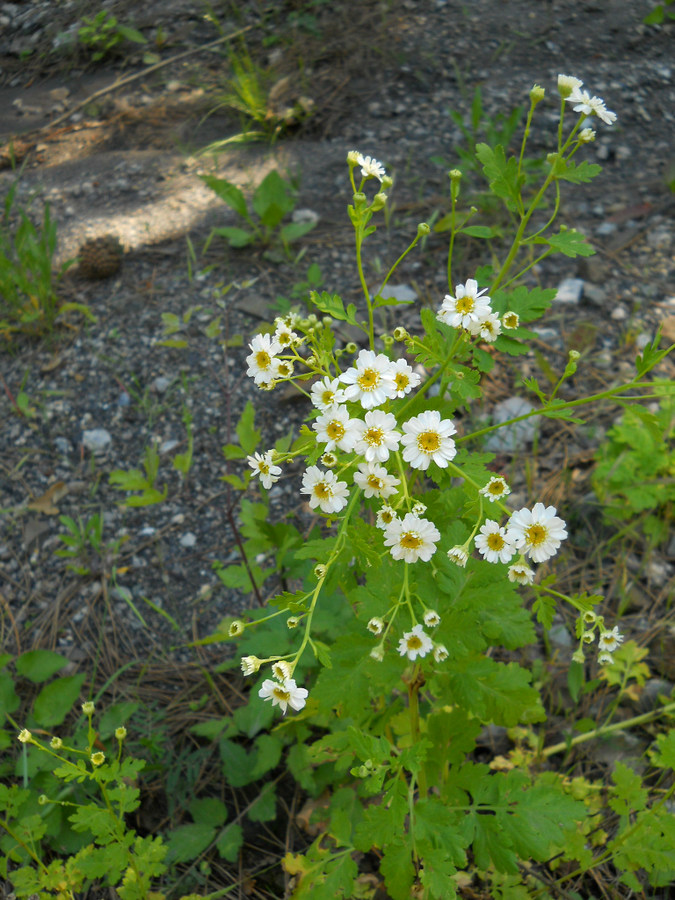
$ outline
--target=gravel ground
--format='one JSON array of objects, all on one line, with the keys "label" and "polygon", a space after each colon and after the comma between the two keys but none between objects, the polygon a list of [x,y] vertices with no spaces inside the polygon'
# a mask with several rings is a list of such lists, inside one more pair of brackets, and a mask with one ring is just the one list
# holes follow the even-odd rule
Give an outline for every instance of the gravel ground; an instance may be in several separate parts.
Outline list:
[{"label": "gravel ground", "polygon": [[[87,282],[75,273],[63,280],[64,298],[88,304],[96,318],[38,344],[20,342],[1,358],[4,387],[0,401],[0,590],[6,615],[4,635],[24,649],[45,640],[77,662],[93,653],[102,627],[124,654],[159,653],[187,660],[186,641],[208,634],[221,617],[244,610],[251,598],[222,587],[213,565],[238,559],[234,532],[238,499],[220,479],[241,466],[225,461],[220,447],[234,439],[234,427],[247,400],[252,400],[266,444],[300,423],[304,404],[259,393],[245,375],[246,344],[279,296],[289,297],[312,263],[319,265],[327,289],[358,300],[358,284],[345,208],[349,200],[346,155],[353,147],[379,158],[395,178],[391,214],[371,242],[367,278],[376,287],[381,267],[403,250],[419,223],[447,210],[446,169],[458,163],[456,149],[464,139],[448,110],[468,115],[474,88],[480,84],[485,112],[490,119],[525,102],[534,81],[554,97],[558,72],[577,75],[619,115],[616,128],[600,127],[587,157],[604,165],[603,175],[564,199],[560,220],[585,232],[599,252],[589,260],[548,260],[535,274],[543,286],[567,286],[538,329],[540,352],[558,367],[569,348],[583,346],[587,362],[573,389],[583,394],[629,374],[636,349],[652,337],[658,324],[675,340],[673,195],[664,184],[671,172],[675,69],[668,51],[672,30],[641,25],[650,3],[515,0],[507,5],[481,0],[469,5],[441,1],[359,5],[364,19],[355,60],[343,49],[314,57],[301,89],[316,92],[316,116],[274,145],[234,145],[215,159],[198,155],[199,146],[237,132],[240,123],[219,113],[204,120],[224,57],[200,52],[107,94],[67,116],[90,94],[137,69],[126,59],[101,70],[61,60],[41,68],[34,56],[74,24],[64,3],[58,22],[49,24],[50,3],[0,4],[0,128],[6,140],[17,133],[28,149],[18,197],[38,213],[46,200],[59,227],[59,260],[72,256],[87,236],[115,233],[126,249],[120,272],[103,282]],[[212,225],[236,223],[197,176],[216,171],[249,191],[271,167],[300,175],[299,206],[316,212],[320,224],[302,244],[301,260],[272,262],[257,251],[235,251],[213,243],[207,255],[190,265],[186,234],[199,254]],[[86,575],[75,575],[58,556],[63,515],[85,520],[101,512],[104,544],[119,542],[116,583],[107,580],[113,557],[88,558]],[[190,3],[160,4],[135,24],[150,38],[160,23],[171,38],[163,59],[217,38]],[[395,278],[417,296],[410,323],[421,303],[437,306],[446,290],[443,236],[432,236],[421,251],[410,255]],[[562,468],[584,473],[594,451],[590,437],[548,424],[541,435],[539,477],[548,489]],[[124,495],[108,482],[111,472],[139,467],[146,447],[155,442],[160,454],[159,485],[169,487],[166,502],[136,510],[119,505]],[[188,347],[181,351],[161,346],[163,313],[183,314],[199,306],[187,329]],[[491,416],[496,403],[514,394],[513,369],[497,369],[478,415]],[[291,471],[270,493],[271,511],[279,514],[297,508],[299,473]],[[531,152],[544,152],[555,135],[556,102],[540,114]],[[186,450],[185,410],[191,416],[195,459],[186,479],[171,466],[174,455]],[[238,22],[222,19],[224,30],[251,25],[251,41],[271,28],[251,2]],[[228,337],[243,336],[244,347],[224,347],[203,332],[218,314]],[[481,248],[469,245],[457,279],[471,278]],[[672,576],[674,560],[663,557],[657,583],[646,586],[659,592]],[[21,72],[19,55],[30,46],[30,87]],[[280,74],[299,48],[293,43],[281,47]],[[522,374],[537,372],[533,353],[518,363]],[[2,193],[16,177],[7,168],[0,176]],[[28,400],[22,415],[11,402],[22,392]],[[65,123],[34,131],[57,114]],[[132,4],[115,4],[121,21]],[[529,454],[529,447],[517,448],[516,464]],[[612,419],[599,417],[595,438]],[[353,8],[340,6],[341,24]],[[130,600],[149,626],[143,628]]]}]

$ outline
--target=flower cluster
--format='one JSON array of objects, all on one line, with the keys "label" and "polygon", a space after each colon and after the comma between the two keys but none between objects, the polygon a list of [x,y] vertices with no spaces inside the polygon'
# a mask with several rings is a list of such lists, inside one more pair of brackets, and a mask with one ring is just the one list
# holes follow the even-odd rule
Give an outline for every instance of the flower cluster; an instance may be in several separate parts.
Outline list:
[{"label": "flower cluster", "polygon": [[[596,96],[592,96],[586,91],[581,89],[584,82],[573,76],[558,75],[558,87],[561,97],[572,105],[575,112],[588,116],[595,115],[607,124],[613,125],[617,118],[615,113],[607,109],[603,100]],[[587,134],[581,141],[586,142],[593,139]]]},{"label": "flower cluster", "polygon": [[501,332],[502,327],[509,329],[518,328],[519,318],[515,312],[506,312],[501,320],[492,310],[490,303],[490,297],[486,295],[487,287],[479,292],[477,280],[469,278],[465,284],[458,284],[455,288],[455,295],[446,294],[436,315],[438,319],[453,328],[460,328],[488,343],[494,342]]},{"label": "flower cluster", "polygon": [[611,665],[614,661],[613,652],[617,650],[624,641],[624,636],[620,632],[618,626],[614,626],[611,630],[605,628],[603,616],[597,616],[592,610],[587,610],[580,618],[577,625],[580,642],[579,647],[572,657],[573,661],[583,664],[585,659],[584,646],[593,644],[596,638],[595,629],[598,629],[598,662],[602,665]]}]

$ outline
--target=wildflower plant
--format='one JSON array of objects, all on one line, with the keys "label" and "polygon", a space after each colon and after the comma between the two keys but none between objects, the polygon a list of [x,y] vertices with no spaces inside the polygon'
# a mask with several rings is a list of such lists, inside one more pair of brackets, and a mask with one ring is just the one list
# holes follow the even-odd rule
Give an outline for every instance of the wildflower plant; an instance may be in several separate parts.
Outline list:
[{"label": "wildflower plant", "polygon": [[[456,874],[472,862],[487,880],[519,876],[519,860],[543,864],[556,855],[587,870],[595,864],[582,830],[588,811],[561,775],[524,766],[495,771],[470,757],[484,724],[512,727],[543,722],[546,716],[531,674],[509,654],[536,639],[535,623],[549,629],[558,603],[574,609],[579,644],[569,665],[607,666],[624,638],[617,627],[594,612],[602,596],[566,595],[556,590],[550,565],[570,535],[566,522],[542,495],[521,508],[509,504],[510,487],[505,477],[491,468],[493,456],[480,450],[479,439],[498,425],[467,432],[461,415],[481,394],[480,378],[494,363],[485,345],[515,357],[528,351],[528,324],[545,313],[556,291],[528,285],[526,277],[536,263],[554,253],[588,256],[594,251],[578,231],[556,223],[563,187],[595,178],[601,167],[576,158],[589,138],[588,121],[611,125],[616,117],[575,78],[560,75],[557,144],[547,157],[540,184],[527,192],[522,162],[536,107],[544,98],[543,88],[533,87],[519,156],[507,158],[503,147],[478,144],[475,152],[494,195],[505,205],[515,225],[511,242],[491,246],[493,264],[453,279],[453,246],[464,234],[490,236],[466,227],[472,213],[459,209],[461,173],[453,174],[446,295],[420,313],[420,321],[386,336],[375,333],[375,310],[398,302],[389,298],[385,286],[400,263],[430,229],[423,222],[372,298],[364,275],[364,253],[392,183],[381,162],[354,150],[346,157],[353,200],[347,209],[355,238],[356,264],[364,300],[363,314],[336,294],[311,292],[314,314],[288,313],[251,340],[246,371],[262,391],[292,384],[307,397],[308,421],[295,441],[247,455],[251,473],[264,490],[283,478],[297,477],[297,493],[326,524],[295,544],[286,570],[297,586],[269,599],[270,606],[220,630],[242,641],[244,675],[259,678],[250,703],[278,706],[285,728],[302,740],[290,767],[307,790],[318,790],[332,778],[336,783],[326,826],[305,857],[289,854],[283,865],[297,877],[296,897],[354,897],[355,853],[376,850],[389,895],[397,900],[413,895],[431,899],[456,897]],[[576,372],[578,354],[572,353],[551,394],[545,394],[533,378],[524,383],[540,401],[532,414],[575,423],[584,404],[614,396],[653,395],[663,388],[646,377],[664,355],[657,338],[638,359],[635,379],[586,398],[562,401],[559,386]],[[362,330],[362,346],[338,343],[335,320]],[[305,723],[321,727],[326,734],[312,743]],[[302,682],[315,659],[320,674]],[[535,597],[530,610],[518,590]]]}]

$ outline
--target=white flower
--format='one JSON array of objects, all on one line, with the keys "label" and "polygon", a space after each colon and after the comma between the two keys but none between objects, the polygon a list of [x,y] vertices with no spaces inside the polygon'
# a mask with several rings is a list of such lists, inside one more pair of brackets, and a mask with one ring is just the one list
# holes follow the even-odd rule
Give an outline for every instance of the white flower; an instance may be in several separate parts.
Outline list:
[{"label": "white flower", "polygon": [[249,344],[252,353],[245,359],[249,367],[246,374],[254,378],[255,384],[269,384],[276,376],[276,364],[275,355],[281,351],[281,347],[274,337],[268,334],[257,334]]},{"label": "white flower", "polygon": [[266,679],[263,683],[258,695],[264,700],[272,699],[272,706],[279,705],[284,716],[289,705],[295,711],[301,710],[305,705],[308,694],[307,689],[297,687],[295,680],[289,678],[280,682],[270,679]]},{"label": "white flower", "polygon": [[531,511],[525,507],[513,513],[510,518],[507,529],[507,539],[535,562],[542,562],[555,555],[560,545],[561,541],[567,537],[564,521],[556,516],[556,508],[552,506],[544,507],[543,503],[537,502]]},{"label": "white flower", "polygon": [[400,480],[389,474],[384,467],[376,463],[368,462],[359,466],[359,471],[354,474],[354,480],[358,487],[364,491],[364,495],[366,499],[376,496],[382,499],[386,499],[397,492],[396,486],[400,484]]},{"label": "white flower", "polygon": [[580,143],[588,143],[594,141],[596,136],[596,132],[588,127],[581,130],[578,135],[578,139]]},{"label": "white flower", "polygon": [[614,124],[617,118],[616,113],[608,110],[605,105],[604,101],[597,97],[592,97],[588,103],[591,108],[593,114],[597,115],[603,122],[610,125]]},{"label": "white flower", "polygon": [[402,520],[396,519],[385,526],[384,545],[390,547],[390,553],[394,559],[402,559],[407,563],[413,563],[420,559],[425,562],[429,561],[436,549],[435,543],[440,539],[440,534],[433,523],[428,520],[420,518],[409,512]]},{"label": "white flower", "polygon": [[616,626],[610,631],[603,631],[600,635],[598,642],[598,647],[600,651],[606,651],[611,652],[617,649],[624,640],[624,636],[619,631],[618,626]]},{"label": "white flower", "polygon": [[509,539],[505,528],[500,527],[498,522],[487,519],[480,529],[480,533],[475,538],[476,548],[487,561],[493,563],[508,563],[515,553],[515,548]]},{"label": "white flower", "polygon": [[454,425],[450,419],[442,420],[439,412],[435,410],[430,410],[410,419],[402,425],[404,433],[401,442],[404,446],[403,457],[414,468],[426,470],[432,460],[441,468],[447,467],[449,461],[453,459],[456,454],[455,441],[449,436],[457,432]]},{"label": "white flower", "polygon": [[284,359],[274,359],[274,378],[286,379],[292,377],[294,370],[294,364],[292,360]]},{"label": "white flower", "polygon": [[348,386],[344,389],[344,400],[359,401],[364,409],[372,409],[381,405],[388,399],[393,399],[396,395],[396,389],[392,372],[392,364],[384,354],[377,354],[369,350],[361,350],[354,366],[348,369],[341,375],[339,380]]},{"label": "white flower", "polygon": [[343,392],[339,385],[339,378],[332,379],[328,376],[314,383],[310,392],[310,399],[313,405],[323,411],[330,409],[333,405],[344,402]]},{"label": "white flower", "polygon": [[261,662],[261,660],[255,656],[246,656],[241,659],[241,668],[244,675],[247,676],[253,674],[259,670]]},{"label": "white flower", "polygon": [[327,451],[319,459],[326,468],[331,468],[337,465],[338,459],[336,455],[333,452]]},{"label": "white flower", "polygon": [[347,504],[348,486],[346,482],[338,481],[334,472],[330,471],[324,472],[316,466],[310,466],[303,475],[302,486],[300,492],[310,495],[309,504],[312,509],[319,506],[322,511],[329,514],[338,512]]},{"label": "white flower", "polygon": [[509,581],[523,585],[530,585],[533,583],[534,575],[534,571],[524,564],[520,563],[517,563],[510,566],[508,573]]},{"label": "white flower", "polygon": [[28,743],[32,741],[32,734],[27,728],[23,728],[18,735],[18,740],[23,743]]},{"label": "white flower", "polygon": [[429,609],[425,611],[423,618],[424,624],[428,627],[435,627],[439,624],[441,620],[439,614],[434,610]]},{"label": "white flower", "polygon": [[479,493],[491,501],[499,500],[506,496],[510,493],[510,489],[507,484],[503,476],[492,476],[487,484],[479,490]]},{"label": "white flower", "polygon": [[368,630],[374,635],[380,635],[384,628],[384,622],[381,618],[377,617],[372,617],[369,621],[367,625]]},{"label": "white flower", "polygon": [[361,166],[361,174],[363,178],[374,177],[378,179],[381,183],[386,173],[383,165],[375,159],[369,156],[365,157],[360,153],[357,153],[357,164]]},{"label": "white flower", "polygon": [[433,656],[436,663],[440,663],[448,658],[448,651],[444,644],[434,644]]},{"label": "white flower", "polygon": [[291,664],[284,660],[277,660],[272,665],[272,671],[274,678],[281,682],[291,678],[293,671]]},{"label": "white flower", "polygon": [[274,337],[278,344],[283,348],[288,348],[300,342],[300,338],[283,319],[277,318],[275,322],[276,327]]},{"label": "white flower", "polygon": [[569,102],[576,105],[573,106],[574,111],[587,115],[597,115],[605,124],[613,125],[617,118],[615,113],[606,109],[604,102],[601,98],[595,96],[591,96],[587,91],[575,90],[565,99]]},{"label": "white flower", "polygon": [[415,387],[419,385],[421,378],[403,358],[399,358],[393,365],[391,370],[393,377],[396,392],[395,396],[400,398],[406,395]]},{"label": "white flower", "polygon": [[566,99],[572,93],[579,90],[583,84],[583,81],[573,76],[568,76],[560,74],[558,76],[558,89],[561,96]]},{"label": "white flower", "polygon": [[390,506],[385,504],[379,510],[376,517],[376,524],[378,528],[384,529],[397,518],[395,510]]},{"label": "white flower", "polygon": [[487,316],[481,317],[478,321],[471,323],[468,329],[472,335],[478,336],[484,341],[489,343],[495,341],[501,332],[501,322],[497,314],[490,312]]},{"label": "white flower", "polygon": [[468,561],[468,554],[465,548],[462,546],[457,545],[447,551],[447,555],[449,560],[464,569]]},{"label": "white flower", "polygon": [[353,450],[358,438],[358,428],[359,420],[351,419],[346,406],[333,405],[315,420],[312,427],[317,433],[317,440],[326,444],[326,451],[333,451],[336,447],[346,452]]},{"label": "white flower", "polygon": [[398,449],[400,437],[399,432],[395,430],[396,420],[395,415],[379,410],[371,410],[365,414],[365,421],[355,420],[354,428],[357,436],[355,447],[356,453],[364,457],[369,462],[384,462],[389,458],[390,452],[394,452]]},{"label": "white flower", "polygon": [[373,648],[370,652],[370,656],[375,660],[382,663],[384,656],[384,647],[382,643]]},{"label": "white flower", "polygon": [[420,501],[414,503],[411,509],[412,513],[418,516],[422,516],[426,512],[427,508],[425,504]]},{"label": "white flower", "polygon": [[253,471],[254,476],[259,476],[262,484],[267,489],[271,488],[272,484],[277,482],[282,471],[280,467],[273,464],[273,451],[268,451],[263,454],[256,453],[252,456],[248,456],[247,460]]},{"label": "white flower", "polygon": [[427,655],[433,648],[433,642],[424,631],[422,625],[418,624],[413,627],[412,631],[405,633],[401,639],[398,646],[398,651],[401,656],[407,656],[409,660],[414,661],[418,656],[421,658]]},{"label": "white flower", "polygon": [[613,664],[614,660],[612,656],[609,652],[604,652],[599,654],[598,658],[599,664]]},{"label": "white flower", "polygon": [[455,290],[455,296],[446,295],[437,314],[439,320],[452,327],[469,329],[473,323],[485,318],[492,312],[489,302],[491,297],[484,295],[487,288],[478,292],[478,285],[476,280],[469,278],[465,284],[457,284]]},{"label": "white flower", "polygon": [[520,322],[519,315],[512,311],[507,311],[502,317],[502,324],[505,329],[514,329],[519,327]]}]

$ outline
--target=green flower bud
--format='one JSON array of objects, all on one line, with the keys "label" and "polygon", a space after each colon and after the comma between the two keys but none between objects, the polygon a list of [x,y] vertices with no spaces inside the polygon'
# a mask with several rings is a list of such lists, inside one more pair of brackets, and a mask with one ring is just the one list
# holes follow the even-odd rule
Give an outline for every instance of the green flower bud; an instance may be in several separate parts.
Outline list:
[{"label": "green flower bud", "polygon": [[345,347],[345,352],[352,354],[356,353],[358,349],[356,343],[352,342],[348,342]]},{"label": "green flower bud", "polygon": [[237,637],[244,633],[245,625],[241,620],[234,620],[230,625],[228,631],[229,637]]},{"label": "green flower bud", "polygon": [[407,340],[409,338],[409,334],[405,328],[398,326],[400,327],[395,328],[393,334],[394,340],[400,342]]},{"label": "green flower bud", "polygon": [[116,738],[120,743],[126,738],[127,734],[127,729],[123,726],[121,726],[116,729],[114,733]]},{"label": "green flower bud", "polygon": [[95,708],[95,704],[91,701],[87,701],[82,704],[82,711],[85,716],[89,717],[94,714]]},{"label": "green flower bud", "polygon": [[392,177],[388,175],[383,175],[381,182],[381,190],[385,191],[393,185],[393,181]]},{"label": "green flower bud", "polygon": [[319,581],[325,577],[327,570],[326,566],[322,564],[317,564],[314,568],[313,572],[315,576]]},{"label": "green flower bud", "polygon": [[426,223],[420,223],[417,227],[417,236],[420,237],[426,236],[430,234],[430,226]]},{"label": "green flower bud", "polygon": [[105,761],[105,757],[104,753],[100,752],[95,752],[90,757],[91,761],[94,766],[98,766],[102,765]]},{"label": "green flower bud", "polygon": [[545,90],[539,84],[535,84],[530,91],[530,94],[529,94],[532,105],[534,106],[542,100],[544,99],[545,94]]},{"label": "green flower bud", "polygon": [[372,202],[371,207],[373,211],[378,211],[382,209],[386,204],[387,198],[387,194],[381,191],[375,195]]},{"label": "green flower bud", "polygon": [[47,795],[43,794],[42,794],[38,797],[38,801],[39,805],[45,805],[49,803],[49,799]]}]

